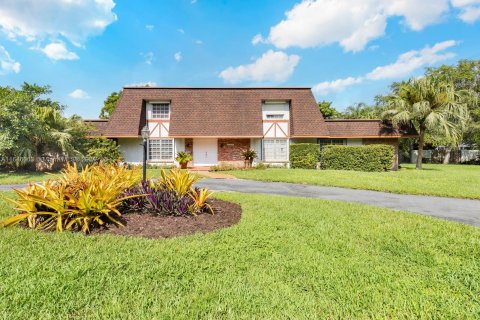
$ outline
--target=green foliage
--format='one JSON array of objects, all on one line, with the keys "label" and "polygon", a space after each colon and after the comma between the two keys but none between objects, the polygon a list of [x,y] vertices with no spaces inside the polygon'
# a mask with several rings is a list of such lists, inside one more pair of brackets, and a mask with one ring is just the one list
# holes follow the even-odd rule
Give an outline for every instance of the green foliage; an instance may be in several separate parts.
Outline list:
[{"label": "green foliage", "polygon": [[391,169],[393,163],[394,151],[394,147],[387,145],[377,145],[355,146],[341,146],[332,145],[324,147],[321,153],[321,168],[327,170],[348,170],[374,172],[375,171],[387,171]]},{"label": "green foliage", "polygon": [[121,197],[124,190],[133,186],[140,181],[140,175],[138,170],[130,170],[123,167],[104,165],[86,166],[83,170],[79,171],[76,166],[68,166],[58,180],[48,180],[44,182],[30,185],[25,189],[15,190],[18,200],[9,200],[16,205],[15,209],[21,213],[0,222],[0,227],[8,227],[25,221],[28,228],[44,230],[55,230],[59,232],[66,230],[74,230],[89,233],[92,227],[103,225],[108,222],[121,225],[118,219],[121,215],[117,208],[125,199],[139,196],[135,195],[127,197]]},{"label": "green foliage", "polygon": [[320,157],[320,153],[319,144],[302,143],[297,144],[290,144],[290,162],[291,168],[316,169]]},{"label": "green foliage", "polygon": [[175,160],[179,163],[181,164],[183,163],[187,163],[193,160],[193,158],[191,154],[187,152],[178,152]]},{"label": "green foliage", "polygon": [[267,169],[267,167],[264,162],[260,162],[258,163],[253,167],[254,169],[263,170]]},{"label": "green foliage", "polygon": [[107,98],[104,102],[104,105],[101,110],[99,117],[101,119],[109,119],[115,109],[119,99],[120,99],[122,92],[123,91],[118,91],[120,92],[112,92]]},{"label": "green foliage", "polygon": [[381,119],[383,111],[386,109],[380,105],[371,106],[364,103],[358,103],[348,107],[341,115],[342,118],[347,119]]},{"label": "green foliage", "polygon": [[85,142],[88,129],[78,116],[74,116],[67,118],[63,116],[64,106],[43,96],[50,94],[52,90],[47,86],[41,86],[24,83],[20,90],[9,87],[0,87],[0,154],[10,160],[2,161],[3,166],[18,168],[34,162],[37,169],[42,169],[40,158],[46,154],[55,154],[65,156],[79,156]]},{"label": "green foliage", "polygon": [[113,140],[102,137],[94,138],[88,140],[87,156],[93,161],[96,162],[102,162],[106,163],[111,164],[117,163],[123,159],[123,156],[120,149],[119,145]]},{"label": "green foliage", "polygon": [[322,102],[318,102],[318,107],[324,118],[329,119],[337,118],[341,118],[341,113],[338,112],[335,108],[331,106],[332,104],[332,102],[326,101],[320,101]]},{"label": "green foliage", "polygon": [[256,158],[257,156],[257,155],[256,151],[252,149],[247,149],[249,150],[245,150],[242,152],[242,156],[243,156],[245,160],[252,160]]},{"label": "green foliage", "polygon": [[219,162],[217,165],[211,166],[209,170],[214,172],[221,171],[228,171],[237,169],[237,167],[232,164],[228,162]]},{"label": "green foliage", "polygon": [[431,76],[417,79],[413,78],[407,82],[401,83],[393,87],[393,93],[384,99],[388,106],[384,114],[384,118],[391,119],[394,125],[413,123],[417,129],[419,134],[418,148],[419,154],[417,161],[417,168],[421,170],[422,164],[422,159],[425,142],[425,135],[428,133],[436,133],[440,132],[449,139],[451,145],[455,145],[461,142],[462,138],[462,133],[469,119],[467,96],[473,96],[471,91],[456,90],[453,84],[445,81],[440,78]]}]

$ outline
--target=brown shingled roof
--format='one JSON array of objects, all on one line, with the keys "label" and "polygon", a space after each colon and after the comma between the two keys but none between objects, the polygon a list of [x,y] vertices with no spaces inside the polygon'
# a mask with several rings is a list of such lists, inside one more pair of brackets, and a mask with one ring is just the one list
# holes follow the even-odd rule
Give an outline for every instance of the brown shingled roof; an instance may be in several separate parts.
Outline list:
[{"label": "brown shingled roof", "polygon": [[97,137],[102,136],[106,128],[108,123],[108,119],[91,119],[89,120],[84,120],[85,123],[91,127],[91,129],[88,134],[88,136],[93,137]]},{"label": "brown shingled roof", "polygon": [[361,120],[341,119],[337,120],[329,119],[325,121],[331,138],[383,138],[415,137],[418,135],[416,129],[411,125],[402,125],[395,128],[391,123],[391,122],[379,120]]},{"label": "brown shingled roof", "polygon": [[171,102],[170,136],[183,137],[209,136],[222,137],[263,137],[261,108],[263,100],[289,100],[291,104],[291,137],[324,137],[328,136],[327,128],[310,88],[183,88],[127,87],[124,90],[103,134],[108,137],[138,137],[142,128],[145,124],[145,107],[146,101],[165,100]]}]

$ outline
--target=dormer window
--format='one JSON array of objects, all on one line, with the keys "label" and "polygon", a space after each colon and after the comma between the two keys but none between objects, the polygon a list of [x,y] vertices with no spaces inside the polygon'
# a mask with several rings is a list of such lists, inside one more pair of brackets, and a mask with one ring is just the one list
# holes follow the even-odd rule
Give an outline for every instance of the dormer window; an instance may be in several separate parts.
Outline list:
[{"label": "dormer window", "polygon": [[152,119],[169,119],[170,117],[170,104],[168,103],[152,103]]}]

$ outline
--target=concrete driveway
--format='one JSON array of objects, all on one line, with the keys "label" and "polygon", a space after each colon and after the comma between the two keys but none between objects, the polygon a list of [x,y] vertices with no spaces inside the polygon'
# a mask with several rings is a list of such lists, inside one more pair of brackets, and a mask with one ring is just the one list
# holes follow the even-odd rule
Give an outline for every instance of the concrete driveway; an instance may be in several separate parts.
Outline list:
[{"label": "concrete driveway", "polygon": [[270,182],[265,182],[239,179],[235,180],[203,179],[197,183],[197,186],[204,187],[217,191],[230,191],[248,193],[256,193],[313,198],[351,202],[371,205],[390,209],[406,211],[459,222],[480,227],[480,200],[473,200],[426,196],[397,194],[373,191],[349,189],[345,188],[317,186],[290,183]]}]

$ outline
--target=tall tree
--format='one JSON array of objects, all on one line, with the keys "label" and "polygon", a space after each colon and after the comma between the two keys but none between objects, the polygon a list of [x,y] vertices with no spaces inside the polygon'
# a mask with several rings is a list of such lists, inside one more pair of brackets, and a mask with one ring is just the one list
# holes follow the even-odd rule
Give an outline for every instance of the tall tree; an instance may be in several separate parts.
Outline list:
[{"label": "tall tree", "polygon": [[423,153],[425,142],[425,133],[440,130],[448,137],[454,141],[458,141],[462,138],[460,128],[469,120],[469,114],[467,104],[467,97],[471,95],[471,92],[464,90],[456,90],[453,84],[432,76],[417,79],[411,79],[407,82],[400,83],[393,87],[393,93],[384,100],[388,103],[388,109],[384,113],[384,117],[392,120],[394,125],[402,123],[406,124],[412,122],[419,132],[418,149],[416,168],[421,170],[422,164]]},{"label": "tall tree", "polygon": [[341,115],[335,108],[331,106],[332,104],[332,102],[326,101],[319,101],[318,104],[319,109],[322,114],[324,118],[329,119],[337,118]]},{"label": "tall tree", "polygon": [[104,102],[104,105],[101,110],[99,117],[102,119],[109,119],[111,115],[115,109],[122,92],[123,91],[119,91],[117,92],[112,92],[107,98]]},{"label": "tall tree", "polygon": [[348,107],[341,115],[346,119],[380,119],[385,108],[381,106],[371,106],[361,102]]}]

